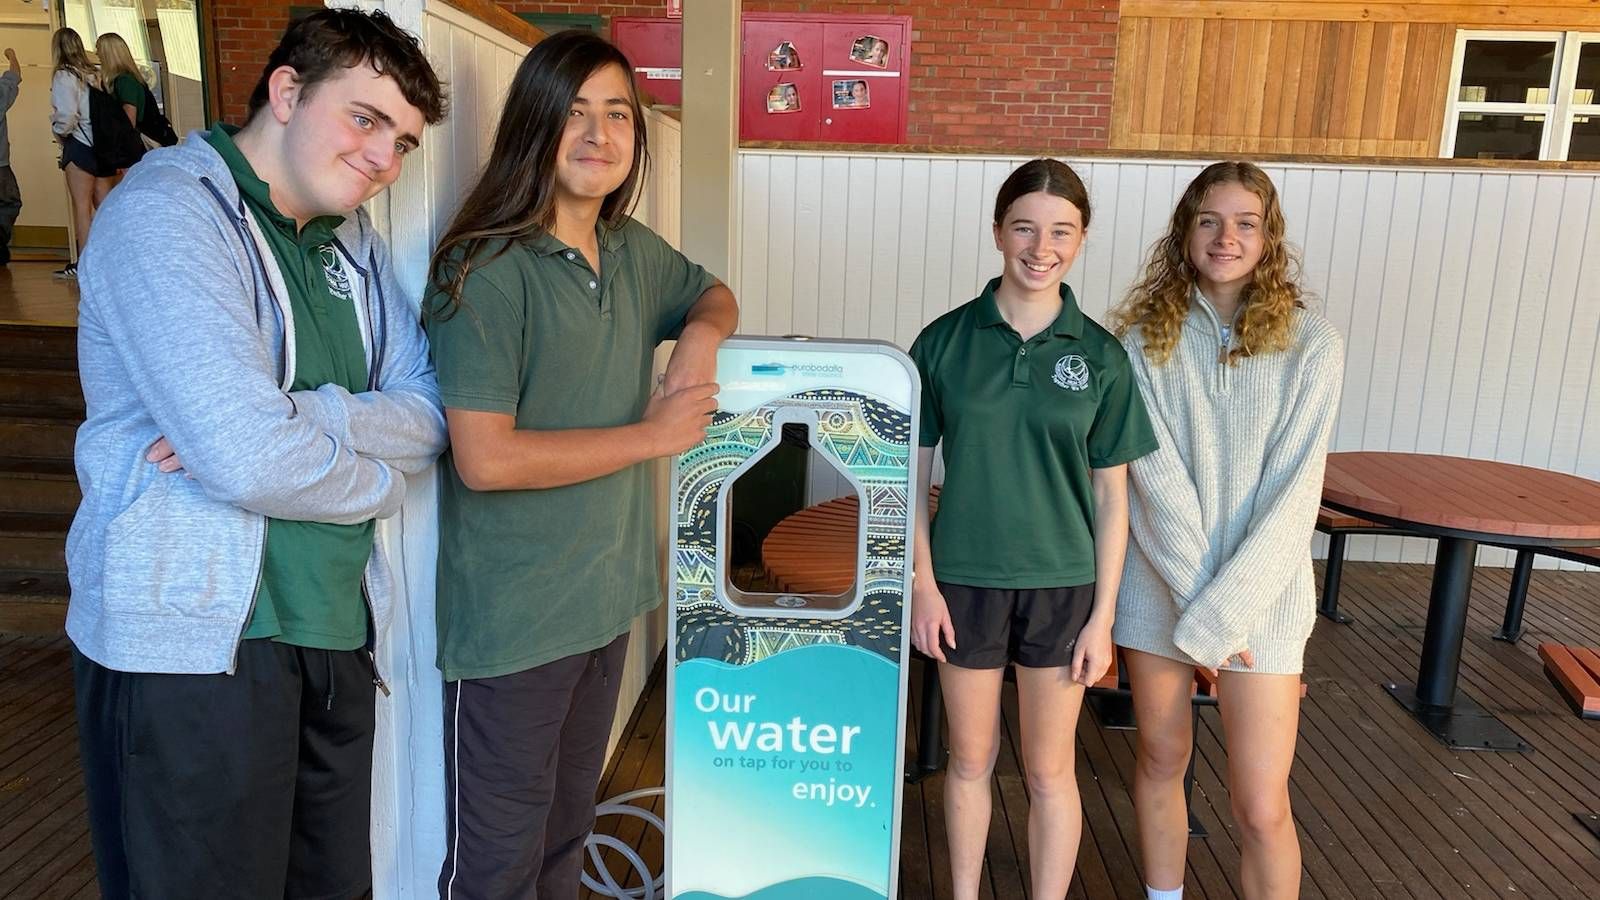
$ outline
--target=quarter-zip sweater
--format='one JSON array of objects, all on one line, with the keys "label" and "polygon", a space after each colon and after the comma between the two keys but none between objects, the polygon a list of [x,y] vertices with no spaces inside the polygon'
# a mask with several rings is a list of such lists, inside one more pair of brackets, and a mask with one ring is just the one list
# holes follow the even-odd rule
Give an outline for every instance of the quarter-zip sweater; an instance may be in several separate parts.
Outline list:
[{"label": "quarter-zip sweater", "polygon": [[1222,324],[1214,309],[1196,293],[1170,360],[1157,367],[1145,356],[1142,330],[1134,328],[1122,339],[1156,432],[1159,449],[1130,463],[1130,541],[1113,633],[1118,645],[1212,668],[1243,649],[1253,652],[1256,673],[1299,674],[1315,614],[1315,590],[1309,548],[1320,498],[1327,445],[1338,408],[1343,366],[1343,341],[1330,323],[1307,309],[1294,312],[1290,348],[1228,363]]}]

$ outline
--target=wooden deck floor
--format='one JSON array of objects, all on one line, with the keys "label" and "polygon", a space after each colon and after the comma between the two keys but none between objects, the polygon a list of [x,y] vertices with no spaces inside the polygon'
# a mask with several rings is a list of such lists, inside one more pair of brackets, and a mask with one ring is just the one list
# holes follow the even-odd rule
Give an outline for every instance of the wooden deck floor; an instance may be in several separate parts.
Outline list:
[{"label": "wooden deck floor", "polygon": [[77,320],[78,287],[75,280],[55,278],[52,273],[63,266],[63,261],[28,261],[15,259],[8,266],[0,267],[0,323],[76,326]]},{"label": "wooden deck floor", "polygon": [[0,898],[98,898],[78,758],[77,734],[73,706],[70,646],[64,637],[57,638],[0,634]]},{"label": "wooden deck floor", "polygon": [[[1302,896],[1327,898],[1600,897],[1600,841],[1575,820],[1575,812],[1600,812],[1600,722],[1583,722],[1570,711],[1543,674],[1535,647],[1546,639],[1600,647],[1600,574],[1536,572],[1522,642],[1514,646],[1494,641],[1508,587],[1507,570],[1478,570],[1460,684],[1537,747],[1533,754],[1456,753],[1433,741],[1383,690],[1380,681],[1415,677],[1431,569],[1419,565],[1349,564],[1341,605],[1356,621],[1343,627],[1320,619],[1307,658],[1308,691],[1290,789],[1305,862]],[[1086,713],[1080,724],[1078,768],[1086,825],[1072,897],[1142,899],[1131,798],[1133,732],[1104,730]],[[1239,853],[1229,810],[1219,715],[1209,708],[1202,711],[1193,809],[1210,836],[1191,841],[1185,897],[1213,900],[1243,896],[1237,876]],[[983,897],[1029,898],[1026,826],[1027,801],[1018,748],[1016,696],[1007,684]],[[900,894],[909,900],[950,897],[940,775],[905,790]],[[600,797],[663,783],[664,683],[658,676],[607,773]],[[602,828],[632,844],[659,870],[661,837],[634,818],[602,820]],[[914,696],[908,725],[914,753],[917,702]],[[619,879],[628,868],[619,858],[611,864]]]},{"label": "wooden deck floor", "polygon": [[[1534,648],[1545,639],[1600,647],[1600,574],[1536,572],[1523,640],[1516,647],[1493,641],[1508,584],[1505,570],[1478,570],[1462,670],[1461,687],[1502,717],[1537,748],[1532,754],[1455,753],[1434,742],[1381,690],[1380,681],[1414,676],[1425,614],[1429,569],[1420,566],[1350,564],[1341,605],[1356,621],[1345,628],[1320,620],[1307,657],[1307,696],[1291,786],[1305,863],[1305,898],[1600,897],[1600,842],[1574,819],[1575,812],[1600,812],[1600,722],[1579,721],[1543,674]],[[71,709],[70,666],[66,640],[0,635],[0,898],[95,897]],[[1140,898],[1131,803],[1132,733],[1103,730],[1086,714],[1078,734],[1086,829],[1073,898]],[[1194,810],[1211,835],[1191,842],[1186,898],[1239,897],[1237,842],[1230,823],[1218,716],[1203,711]],[[1025,789],[1016,748],[1016,696],[1008,691],[983,896],[1003,899],[1028,897]],[[906,790],[901,892],[909,900],[948,897],[940,775]],[[601,797],[662,783],[665,696],[659,677],[642,703],[602,783]],[[659,868],[661,837],[636,819],[602,819],[601,828],[635,845]]]}]

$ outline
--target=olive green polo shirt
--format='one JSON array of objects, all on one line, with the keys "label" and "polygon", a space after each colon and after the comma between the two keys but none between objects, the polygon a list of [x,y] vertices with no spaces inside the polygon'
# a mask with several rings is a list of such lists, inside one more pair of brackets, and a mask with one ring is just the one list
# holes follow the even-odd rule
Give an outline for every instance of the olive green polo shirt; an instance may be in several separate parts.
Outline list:
[{"label": "olive green polo shirt", "polygon": [[[610,428],[640,421],[651,390],[655,346],[679,332],[690,308],[716,280],[644,226],[630,220],[614,231],[599,228],[600,270],[596,274],[582,254],[548,234],[514,242],[491,260],[504,243],[485,248],[465,283],[462,308],[441,319],[442,292],[428,297],[426,324],[445,407],[514,415],[517,429]],[[437,585],[438,662],[447,680],[496,677],[599,648],[627,630],[634,617],[662,600],[654,468],[647,462],[581,483],[546,489],[476,492],[463,485],[449,450],[443,457]]]},{"label": "olive green polo shirt", "polygon": [[[334,229],[345,221],[337,216],[318,217],[299,228],[294,220],[280,213],[270,198],[270,186],[259,177],[231,138],[238,130],[217,125],[206,138],[226,163],[280,270],[294,324],[295,370],[291,390],[313,390],[327,383],[338,384],[354,394],[367,390],[368,364],[353,293],[340,256],[333,245]],[[296,646],[330,650],[354,650],[366,645],[368,612],[361,584],[374,542],[374,522],[345,525],[268,518],[261,582],[243,639],[267,638]]]},{"label": "olive green polo shirt", "polygon": [[909,351],[922,378],[920,445],[929,448],[944,440],[945,481],[931,529],[933,569],[937,580],[969,586],[1020,589],[1074,586],[1095,581],[1093,469],[1122,465],[1158,447],[1125,351],[1112,334],[1082,314],[1068,285],[1061,285],[1062,309],[1052,325],[1026,341],[1003,319],[994,297],[1000,279],[993,279],[978,298],[936,319],[923,330]]}]

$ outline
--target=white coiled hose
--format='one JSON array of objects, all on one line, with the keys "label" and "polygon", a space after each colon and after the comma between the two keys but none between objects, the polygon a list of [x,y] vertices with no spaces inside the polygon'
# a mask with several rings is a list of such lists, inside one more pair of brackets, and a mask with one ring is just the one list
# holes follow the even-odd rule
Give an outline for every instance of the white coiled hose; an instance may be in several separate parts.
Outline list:
[{"label": "white coiled hose", "polygon": [[[637,852],[617,838],[605,834],[591,833],[586,842],[586,848],[600,880],[592,879],[586,868],[581,877],[583,885],[595,893],[620,900],[656,900],[660,892],[664,891],[664,874],[655,875]],[[663,786],[632,791],[610,798],[596,807],[596,818],[614,815],[632,816],[643,820],[661,832],[665,840],[665,827],[662,819],[649,810],[632,804],[641,799],[664,796]],[[627,860],[642,882],[638,888],[623,888],[602,861],[601,847],[612,849]]]}]

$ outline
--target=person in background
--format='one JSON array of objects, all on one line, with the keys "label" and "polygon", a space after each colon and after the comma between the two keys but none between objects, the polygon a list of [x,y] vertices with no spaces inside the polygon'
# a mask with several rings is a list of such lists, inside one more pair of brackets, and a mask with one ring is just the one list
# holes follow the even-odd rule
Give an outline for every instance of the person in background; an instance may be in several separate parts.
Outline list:
[{"label": "person in background", "polygon": [[147,86],[127,44],[121,36],[111,31],[101,35],[96,41],[96,53],[100,62],[100,77],[103,87],[120,101],[132,125],[137,129],[146,116],[145,106]]},{"label": "person in background", "polygon": [[[65,174],[71,204],[77,248],[80,255],[86,244],[95,212],[113,186],[114,171],[103,171],[94,153],[90,111],[90,85],[96,74],[78,33],[72,28],[62,27],[52,37],[53,72],[51,91],[51,127],[63,149],[59,166]],[[56,272],[57,277],[74,278],[78,275],[75,260]]]},{"label": "person in background", "polygon": [[6,71],[0,74],[0,266],[10,262],[10,247],[16,221],[22,207],[20,188],[10,165],[10,146],[6,115],[18,96],[21,79],[20,65],[13,48],[6,48],[3,53],[7,63]]}]

